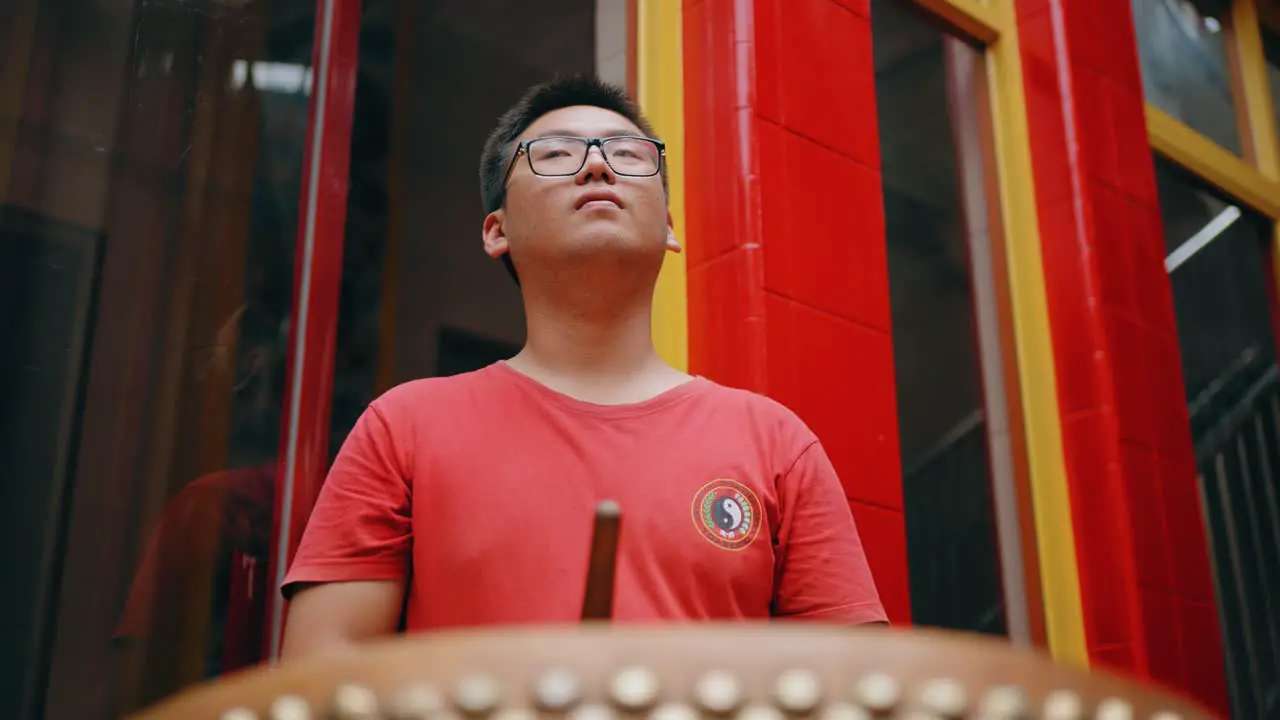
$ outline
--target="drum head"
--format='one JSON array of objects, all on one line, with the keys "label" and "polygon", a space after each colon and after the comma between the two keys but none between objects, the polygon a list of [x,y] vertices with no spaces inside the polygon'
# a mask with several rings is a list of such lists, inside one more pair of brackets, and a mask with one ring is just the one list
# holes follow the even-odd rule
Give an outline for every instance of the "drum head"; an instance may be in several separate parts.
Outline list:
[{"label": "drum head", "polygon": [[975,635],[918,629],[850,628],[794,623],[635,626],[581,626],[519,630],[456,631],[409,636],[361,646],[327,656],[246,672],[179,694],[136,716],[140,720],[358,718],[410,718],[522,720],[555,717],[567,720],[697,720],[704,717],[750,720],[854,720],[877,717],[943,718],[1192,719],[1212,717],[1202,709],[1167,692],[1102,672],[1089,672],[1056,664],[1040,653],[1012,648],[1007,642]]}]

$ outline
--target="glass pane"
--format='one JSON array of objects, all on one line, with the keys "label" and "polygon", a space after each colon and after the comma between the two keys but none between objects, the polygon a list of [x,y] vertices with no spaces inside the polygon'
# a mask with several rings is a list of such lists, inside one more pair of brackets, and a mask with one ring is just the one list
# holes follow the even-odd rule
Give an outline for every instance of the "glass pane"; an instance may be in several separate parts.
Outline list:
[{"label": "glass pane", "polygon": [[[1264,23],[1261,27],[1262,44],[1267,67],[1267,72],[1274,115],[1276,122],[1276,132],[1280,136],[1280,30]],[[1277,14],[1280,14],[1280,6],[1277,6]]]},{"label": "glass pane", "polygon": [[1280,473],[1280,436],[1276,435],[1275,412],[1280,395],[1277,372],[1269,255],[1270,220],[1203,189],[1199,181],[1157,156],[1156,167],[1178,331],[1193,436],[1202,475],[1226,645],[1235,717],[1273,717],[1280,712],[1280,685],[1276,681],[1280,660],[1280,506],[1277,502],[1276,473]]},{"label": "glass pane", "polygon": [[1230,3],[1199,0],[1132,0],[1145,97],[1147,101],[1233,152],[1240,153],[1240,138],[1224,33]]},{"label": "glass pane", "polygon": [[[993,429],[1005,430],[993,417],[984,390],[984,370],[994,365],[992,392],[999,391],[999,342],[982,321],[973,278],[989,271],[987,216],[982,140],[982,112],[972,97],[983,65],[980,52],[941,33],[907,3],[896,0],[872,0],[872,14],[899,420],[913,623],[1006,634],[1007,622],[994,509],[990,447]],[[991,291],[990,278],[979,290]]]},{"label": "glass pane", "polygon": [[[460,0],[367,0],[363,11],[350,168],[350,189],[339,316],[331,448],[337,449],[368,402],[392,386],[411,379],[468,372],[513,355],[524,340],[524,319],[518,289],[501,265],[483,253],[478,165],[482,146],[497,119],[530,85],[558,74],[594,70],[613,82],[626,82],[626,4],[612,1],[546,0],[536,3]],[[505,21],[492,23],[496,13]]]},{"label": "glass pane", "polygon": [[[332,447],[337,447],[369,400],[395,384],[411,379],[469,371],[514,354],[524,338],[524,321],[518,290],[503,268],[483,252],[480,233],[483,218],[477,173],[481,148],[497,117],[531,84],[558,74],[596,69],[610,81],[625,82],[625,2],[566,0],[531,3],[452,0],[424,3],[371,0],[363,13],[350,172],[350,191],[338,333]],[[504,23],[491,23],[496,11],[504,17]]]},{"label": "glass pane", "polygon": [[0,4],[0,337],[0,549],[5,575],[0,648],[0,717],[115,718],[194,683],[260,661],[283,380],[286,364],[302,154],[307,126],[314,2],[88,2],[84,0],[18,0]]}]

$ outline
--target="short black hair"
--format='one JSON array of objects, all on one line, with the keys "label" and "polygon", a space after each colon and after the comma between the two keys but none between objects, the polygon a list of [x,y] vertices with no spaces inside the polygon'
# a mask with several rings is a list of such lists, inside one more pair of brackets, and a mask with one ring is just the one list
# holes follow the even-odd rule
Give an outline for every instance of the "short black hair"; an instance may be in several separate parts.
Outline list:
[{"label": "short black hair", "polygon": [[[483,207],[486,214],[501,208],[505,201],[505,176],[516,141],[533,123],[546,114],[565,107],[580,106],[597,107],[617,113],[636,125],[646,136],[658,139],[653,128],[637,104],[624,89],[604,81],[592,74],[575,74],[560,76],[532,87],[508,110],[501,117],[486,141],[481,155],[479,172]],[[508,252],[501,257],[512,277],[519,281]],[[668,188],[667,166],[663,163],[661,173],[664,190]]]}]

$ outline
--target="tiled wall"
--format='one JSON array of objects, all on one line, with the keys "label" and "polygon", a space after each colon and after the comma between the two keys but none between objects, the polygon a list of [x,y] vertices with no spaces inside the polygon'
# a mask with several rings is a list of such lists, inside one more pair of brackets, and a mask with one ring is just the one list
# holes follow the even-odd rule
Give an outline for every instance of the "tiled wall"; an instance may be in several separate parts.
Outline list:
[{"label": "tiled wall", "polygon": [[1094,663],[1130,671],[1184,689],[1219,710],[1227,709],[1220,638],[1185,401],[1171,290],[1163,265],[1164,245],[1130,4],[1113,0],[1017,0],[1030,138],[1068,478],[1077,548],[1082,601],[1089,654]]},{"label": "tiled wall", "polygon": [[876,119],[869,1],[863,0],[711,0],[684,1],[684,41],[690,370],[722,382],[763,392],[791,407],[818,434],[843,480],[883,600],[893,622],[908,622],[910,617],[886,251]]}]

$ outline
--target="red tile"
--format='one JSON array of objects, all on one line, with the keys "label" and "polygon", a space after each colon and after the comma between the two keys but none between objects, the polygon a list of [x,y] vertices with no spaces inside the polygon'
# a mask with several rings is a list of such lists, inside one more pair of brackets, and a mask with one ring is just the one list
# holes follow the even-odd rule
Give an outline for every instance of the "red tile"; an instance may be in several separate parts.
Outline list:
[{"label": "red tile", "polygon": [[1131,534],[1126,512],[1122,478],[1112,429],[1106,415],[1092,415],[1065,421],[1063,429],[1064,451],[1066,456],[1084,621],[1090,647],[1132,642],[1140,637],[1133,613],[1136,580],[1133,575]]},{"label": "red tile", "polygon": [[1171,287],[1168,274],[1164,267],[1165,252],[1161,226],[1155,206],[1129,197],[1126,202],[1130,234],[1132,289],[1134,308],[1134,317],[1160,332],[1176,333]]},{"label": "red tile", "polygon": [[1095,70],[1078,65],[1072,68],[1072,96],[1076,126],[1077,150],[1077,161],[1086,173],[1116,187],[1120,187],[1117,150],[1108,105],[1111,92],[1108,86],[1109,81]]},{"label": "red tile", "polygon": [[1028,128],[1037,202],[1042,205],[1069,196],[1072,190],[1064,120],[1064,109],[1053,45],[1052,17],[1046,13],[1024,24],[1020,31],[1021,48]]},{"label": "red tile", "polygon": [[866,18],[870,18],[871,9],[870,8],[870,0],[834,0],[839,4],[856,14]]},{"label": "red tile", "polygon": [[686,1],[682,13],[682,40],[684,95],[684,103],[686,111],[686,135],[689,131],[689,111],[696,109],[695,115],[701,116],[710,104],[710,63],[711,51],[709,36],[711,30],[710,19],[705,0],[700,0],[692,3]]},{"label": "red tile", "polygon": [[1175,341],[1162,335],[1153,335],[1152,346],[1148,355],[1150,391],[1157,447],[1163,452],[1187,452],[1191,447],[1191,433],[1179,347]]},{"label": "red tile", "polygon": [[779,124],[782,123],[779,68],[778,8],[780,0],[755,0],[753,4],[753,21],[752,30],[754,58],[755,88],[755,109],[761,116]]},{"label": "red tile", "polygon": [[[1129,553],[1130,543],[1117,444],[1110,421],[1105,414],[1096,413],[1065,420],[1063,424],[1063,443],[1076,544],[1081,573],[1111,581],[1122,580],[1128,576],[1123,560]],[[1096,642],[1117,642],[1126,638],[1104,638]]]},{"label": "red tile", "polygon": [[1119,182],[1125,193],[1154,206],[1158,201],[1153,157],[1146,125],[1145,106],[1140,84],[1136,89],[1123,88],[1117,85],[1111,94],[1107,109],[1116,145]]},{"label": "red tile", "polygon": [[1133,239],[1129,225],[1129,208],[1125,196],[1118,190],[1095,180],[1087,184],[1088,206],[1092,212],[1091,232],[1088,241],[1097,274],[1101,297],[1105,307],[1132,317],[1136,311],[1132,282],[1133,268]]},{"label": "red tile", "polygon": [[737,227],[741,213],[738,203],[742,174],[738,171],[735,117],[732,105],[734,87],[731,28],[716,27],[722,20],[711,16],[712,9],[724,2],[708,2],[686,9],[684,14],[685,88],[685,138],[688,149],[685,160],[686,186],[686,247],[688,265],[694,266],[723,254],[746,240]]},{"label": "red tile", "polygon": [[731,129],[736,135],[734,142],[736,147],[745,151],[748,156],[739,159],[735,152],[735,163],[743,166],[736,175],[737,181],[733,186],[734,198],[731,205],[736,213],[733,226],[729,229],[737,236],[736,246],[759,246],[763,234],[762,211],[763,193],[761,171],[760,129],[768,122],[763,120],[750,108],[743,108],[735,111],[735,121]]},{"label": "red tile", "polygon": [[707,39],[709,56],[714,62],[707,71],[713,75],[717,89],[717,99],[724,111],[728,112],[738,107],[738,96],[739,80],[748,77],[744,68],[740,66],[737,52],[737,39],[738,3],[728,0],[709,0],[706,5],[708,25]]},{"label": "red tile", "polygon": [[788,150],[790,133],[784,128],[770,121],[760,119],[756,122],[758,177],[760,191],[761,235],[758,241],[763,245],[771,238],[776,238],[778,243],[787,242],[790,229],[790,186]]},{"label": "red tile", "polygon": [[870,22],[830,0],[787,0],[787,10],[779,16],[779,69],[784,123],[788,127],[871,167],[879,167],[879,151]]},{"label": "red tile", "polygon": [[1182,659],[1181,630],[1178,620],[1177,604],[1174,596],[1166,591],[1143,588],[1140,593],[1150,678],[1168,687],[1175,688],[1184,686],[1186,677]]},{"label": "red tile", "polygon": [[1142,586],[1168,592],[1173,589],[1169,547],[1162,512],[1164,503],[1160,488],[1159,458],[1153,449],[1123,441],[1120,446],[1121,465],[1126,490],[1130,522],[1133,530],[1134,561],[1137,578]]},{"label": "red tile", "polygon": [[[792,134],[766,132],[762,122],[761,155],[765,288],[803,303],[887,332],[889,327],[890,303],[883,204],[879,174],[808,140]],[[782,171],[777,170],[778,145],[782,146]]]},{"label": "red tile", "polygon": [[1139,667],[1134,648],[1131,643],[1116,643],[1090,650],[1091,664],[1097,667],[1133,680],[1137,680],[1143,676]]},{"label": "red tile", "polygon": [[1041,15],[1048,12],[1050,5],[1050,0],[1015,0],[1015,5],[1017,21],[1020,25],[1028,23],[1039,19]]},{"label": "red tile", "polygon": [[1104,15],[1099,27],[1104,57],[1104,67],[1117,84],[1141,97],[1142,89],[1141,73],[1138,55],[1138,49],[1131,4],[1109,2],[1101,0]]},{"label": "red tile", "polygon": [[911,620],[911,611],[904,518],[903,513],[852,501],[850,504],[880,597],[891,623],[897,625],[908,625]]},{"label": "red tile", "polygon": [[1054,342],[1055,371],[1060,411],[1064,416],[1099,410],[1111,403],[1109,388],[1096,360],[1100,344],[1093,311],[1083,290],[1088,284],[1083,265],[1084,242],[1077,230],[1072,199],[1068,197],[1039,209],[1039,221],[1049,314]]},{"label": "red tile", "polygon": [[1183,653],[1188,689],[1193,697],[1221,713],[1221,717],[1229,717],[1224,663],[1217,611],[1213,605],[1189,602],[1180,599],[1178,603],[1178,622],[1183,635]]},{"label": "red tile", "polygon": [[[1215,597],[1206,531],[1198,478],[1189,442],[1183,453],[1160,453],[1163,508],[1170,546],[1174,587],[1180,596],[1194,601],[1212,603]],[[1207,490],[1216,493],[1216,485],[1209,481]]]},{"label": "red tile", "polygon": [[1134,235],[1135,244],[1139,251],[1138,256],[1150,261],[1164,274],[1164,259],[1166,254],[1163,223],[1160,213],[1158,200],[1147,201],[1130,197],[1128,203],[1130,218],[1129,223]]},{"label": "red tile", "polygon": [[1128,595],[1134,591],[1132,586],[1120,579],[1094,576],[1081,572],[1080,584],[1083,622],[1087,641],[1090,647],[1101,645],[1136,642],[1139,636],[1135,629],[1129,608],[1130,602]]},{"label": "red tile", "polygon": [[1153,353],[1149,348],[1155,338],[1142,326],[1112,312],[1106,312],[1103,319],[1107,340],[1107,352],[1111,367],[1119,435],[1123,438],[1152,448],[1156,447],[1155,423],[1148,358]]},{"label": "red tile", "polygon": [[1104,70],[1108,68],[1104,34],[1102,27],[1109,22],[1112,0],[1068,0],[1060,4],[1066,35],[1066,40],[1073,66],[1077,69],[1088,68],[1095,70]]},{"label": "red tile", "polygon": [[[1088,646],[1092,648],[1141,642],[1143,629],[1138,606],[1133,534],[1122,463],[1113,423],[1105,413],[1066,421],[1063,428],[1064,449],[1066,456],[1083,616]],[[1134,650],[1132,660],[1139,667],[1146,661],[1140,647]]]},{"label": "red tile", "polygon": [[764,346],[762,342],[761,317],[752,317],[748,310],[752,293],[749,257],[756,250],[740,248],[707,263],[689,268],[688,277],[690,371],[729,386],[763,390],[754,379],[760,374],[754,370],[764,364]]},{"label": "red tile", "polygon": [[901,470],[892,345],[888,335],[769,293],[766,297],[766,325],[769,394],[797,413],[819,437],[844,482],[848,497],[895,509],[902,508]]}]

